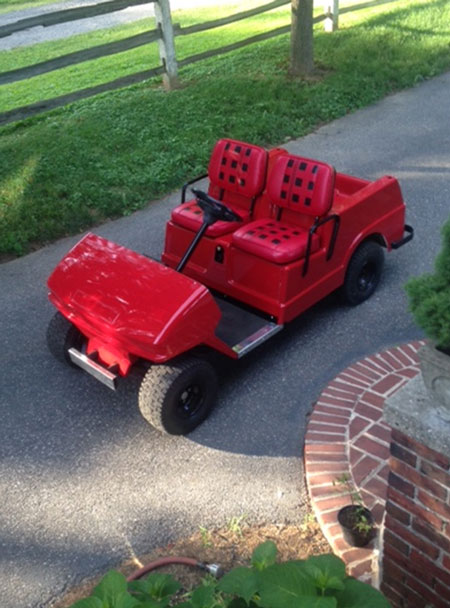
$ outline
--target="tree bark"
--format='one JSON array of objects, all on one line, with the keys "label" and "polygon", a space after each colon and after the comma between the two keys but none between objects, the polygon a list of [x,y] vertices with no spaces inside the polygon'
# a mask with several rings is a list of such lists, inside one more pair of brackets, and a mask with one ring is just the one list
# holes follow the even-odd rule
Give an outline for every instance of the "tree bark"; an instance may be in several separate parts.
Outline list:
[{"label": "tree bark", "polygon": [[290,71],[293,76],[304,76],[309,75],[312,71],[314,66],[313,61],[313,0],[291,0],[291,56]]}]

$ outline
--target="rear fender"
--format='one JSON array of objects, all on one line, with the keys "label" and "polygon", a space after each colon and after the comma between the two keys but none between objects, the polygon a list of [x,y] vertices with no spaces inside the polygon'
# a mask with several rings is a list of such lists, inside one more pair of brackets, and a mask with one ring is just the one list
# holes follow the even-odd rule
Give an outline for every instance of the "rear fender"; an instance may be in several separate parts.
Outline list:
[{"label": "rear fender", "polygon": [[402,238],[405,225],[405,206],[399,184],[395,178],[388,176],[384,176],[360,190],[354,198],[355,202],[351,212],[356,219],[355,225],[360,224],[361,228],[353,237],[346,251],[343,262],[345,270],[351,258],[358,247],[366,240],[373,240],[390,251],[392,247],[392,243]]}]

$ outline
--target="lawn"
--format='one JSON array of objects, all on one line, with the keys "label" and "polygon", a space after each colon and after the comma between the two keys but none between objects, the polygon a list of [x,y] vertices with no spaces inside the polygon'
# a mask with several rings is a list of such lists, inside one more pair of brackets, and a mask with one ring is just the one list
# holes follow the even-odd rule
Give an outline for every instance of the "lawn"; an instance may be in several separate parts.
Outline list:
[{"label": "lawn", "polygon": [[[401,0],[375,8],[342,15],[339,32],[325,35],[320,24],[315,29],[315,53],[316,73],[307,80],[290,79],[288,72],[289,36],[282,36],[186,67],[180,73],[182,89],[165,93],[156,79],[115,92],[106,94],[0,129],[0,253],[19,255],[66,234],[73,234],[108,218],[128,214],[146,205],[151,200],[179,187],[185,180],[204,172],[212,146],[219,137],[226,136],[268,146],[308,133],[319,125],[374,102],[389,93],[410,86],[450,68],[450,34],[447,25],[450,21],[450,4],[445,0]],[[215,29],[210,33],[182,38],[186,45],[179,54],[204,51],[212,38],[216,47],[227,42]],[[88,62],[77,68],[85,75],[96,62]],[[261,22],[248,28],[246,35],[252,35]],[[270,29],[278,24],[279,8]],[[106,69],[92,67],[92,73]],[[144,69],[133,64],[133,71]],[[195,22],[192,12],[188,18]]]},{"label": "lawn", "polygon": [[9,12],[38,7],[45,4],[50,4],[55,3],[61,0],[0,0],[0,14]]},{"label": "lawn", "polygon": [[[59,95],[67,94],[80,89],[94,86],[158,66],[159,60],[157,42],[135,49],[62,69],[36,77],[32,81],[35,86],[30,86],[30,79],[0,87],[0,109],[5,111]],[[0,73],[52,59],[61,55],[116,41],[154,29],[155,23],[153,17],[125,25],[74,36],[70,38],[42,43],[29,47],[23,47],[0,53]],[[288,4],[279,8],[257,16],[222,27],[188,36],[181,36],[176,39],[177,58],[180,60],[207,49],[216,48],[289,24],[290,12]],[[269,0],[248,0],[244,3],[214,6],[205,6],[195,10],[181,10],[173,12],[173,22],[184,27],[220,18],[267,3]]]}]

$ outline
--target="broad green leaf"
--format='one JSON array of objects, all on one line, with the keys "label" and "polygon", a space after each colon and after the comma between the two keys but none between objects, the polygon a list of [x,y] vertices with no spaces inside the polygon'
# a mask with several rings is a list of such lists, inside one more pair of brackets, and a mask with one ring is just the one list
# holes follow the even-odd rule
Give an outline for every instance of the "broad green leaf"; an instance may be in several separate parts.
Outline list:
[{"label": "broad green leaf", "polygon": [[215,586],[206,585],[202,585],[194,590],[193,594],[192,592],[191,603],[193,608],[212,608],[215,604],[214,595],[215,597]]},{"label": "broad green leaf", "polygon": [[296,605],[304,607],[302,603],[306,597],[313,597],[318,595],[315,585],[311,577],[306,574],[302,562],[286,562],[288,563],[275,564],[265,569],[258,577],[258,589],[261,599],[261,605],[265,608],[291,608]]},{"label": "broad green leaf", "polygon": [[252,554],[251,564],[258,570],[262,570],[267,567],[272,565],[276,562],[277,549],[276,545],[271,541],[266,541],[255,548]]},{"label": "broad green leaf", "polygon": [[218,585],[218,589],[226,593],[240,596],[248,603],[257,590],[257,586],[258,582],[256,574],[250,569],[243,567],[238,567],[223,576]]},{"label": "broad green leaf", "polygon": [[147,596],[145,594],[141,594],[133,591],[133,598],[137,601],[137,605],[141,608],[165,608],[169,605],[170,597],[166,599],[161,600],[157,600]]},{"label": "broad green leaf", "polygon": [[94,589],[92,595],[100,599],[109,608],[109,606],[114,606],[115,599],[122,593],[127,591],[127,583],[124,575],[116,571],[111,570],[104,576],[100,582]]},{"label": "broad green leaf", "polygon": [[324,591],[329,590],[340,591],[345,589],[345,586],[342,580],[335,576],[327,577],[323,574],[324,578],[319,581],[323,584],[319,588],[323,589]]},{"label": "broad green leaf", "polygon": [[[318,596],[312,597],[307,596],[302,598],[301,599],[301,603],[297,605],[302,608],[337,608],[337,600],[333,597],[322,597],[324,596],[316,597]],[[368,608],[366,607],[359,607],[362,608]]]},{"label": "broad green leaf", "polygon": [[242,598],[233,598],[226,606],[226,608],[254,608],[257,606],[251,602],[249,604]]},{"label": "broad green leaf", "polygon": [[[133,608],[137,607],[141,608],[142,604],[139,600],[131,595],[126,591],[125,591],[118,594],[114,599],[112,603],[107,606],[113,608]],[[147,608],[153,608],[152,606]]]},{"label": "broad green leaf", "polygon": [[305,567],[308,572],[311,570],[316,569],[329,574],[329,576],[334,576],[342,580],[346,577],[345,564],[340,558],[332,554],[322,554],[324,555],[312,556],[304,561]]},{"label": "broad green leaf", "polygon": [[336,593],[335,596],[337,600],[337,608],[391,608],[390,604],[383,594],[368,584],[362,582],[348,576],[344,581],[345,589]]},{"label": "broad green leaf", "polygon": [[147,577],[143,579],[129,583],[129,589],[137,594],[142,599],[163,600],[169,598],[179,590],[181,586],[171,575],[153,572]]},{"label": "broad green leaf", "polygon": [[304,563],[304,568],[308,575],[312,577],[316,586],[322,591],[328,590],[344,590],[344,585],[343,581],[346,576],[344,561],[331,554],[323,554],[325,555],[313,556],[307,559]]},{"label": "broad green leaf", "polygon": [[90,597],[78,601],[69,608],[103,608],[103,604],[101,600],[99,598],[95,597]]}]

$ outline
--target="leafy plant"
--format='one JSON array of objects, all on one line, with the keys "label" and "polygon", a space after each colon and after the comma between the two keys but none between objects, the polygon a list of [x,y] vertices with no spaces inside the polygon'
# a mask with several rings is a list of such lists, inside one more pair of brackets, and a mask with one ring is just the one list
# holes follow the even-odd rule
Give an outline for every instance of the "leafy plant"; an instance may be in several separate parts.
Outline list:
[{"label": "leafy plant", "polygon": [[243,514],[242,515],[233,517],[229,520],[228,525],[229,530],[234,534],[240,537],[242,537],[242,526],[245,521],[247,517],[247,515]]},{"label": "leafy plant", "polygon": [[301,527],[302,531],[306,531],[317,521],[315,516],[314,513],[308,512],[310,513],[306,513],[303,519],[303,521],[300,527]]},{"label": "leafy plant", "polygon": [[206,528],[202,526],[199,526],[199,530],[201,537],[202,543],[204,547],[208,547],[212,546],[211,535],[210,531]]},{"label": "leafy plant", "polygon": [[180,585],[169,575],[152,573],[144,580],[127,584],[124,576],[114,571],[109,572],[95,589],[90,597],[77,602],[71,608],[166,608],[173,605],[182,608],[364,608],[389,608],[390,604],[380,592],[368,585],[346,575],[344,562],[332,554],[314,556],[307,559],[276,563],[277,548],[273,542],[267,540],[253,551],[250,567],[238,567],[228,573],[219,581],[205,580],[188,594],[179,596]]},{"label": "leafy plant", "polygon": [[333,481],[333,485],[339,485],[344,487],[348,493],[350,497],[351,503],[353,505],[357,504],[362,506],[362,499],[358,491],[354,487],[351,481],[349,474],[345,473],[338,477]]},{"label": "leafy plant", "polygon": [[355,523],[355,528],[360,532],[364,534],[368,534],[372,529],[373,525],[369,520],[362,509],[361,510],[357,512],[357,520]]},{"label": "leafy plant", "polygon": [[439,349],[450,355],[450,217],[442,228],[442,248],[435,260],[435,273],[427,274],[409,280],[406,285],[406,290],[409,297],[410,309],[416,322],[430,339],[434,341]]},{"label": "leafy plant", "polygon": [[364,505],[360,494],[354,487],[348,474],[344,473],[334,481],[334,485],[339,484],[345,487],[350,497],[352,506],[354,506],[353,515],[351,523],[351,527],[361,533],[361,534],[368,535],[373,528],[373,524],[370,520],[367,514],[368,510]]}]

